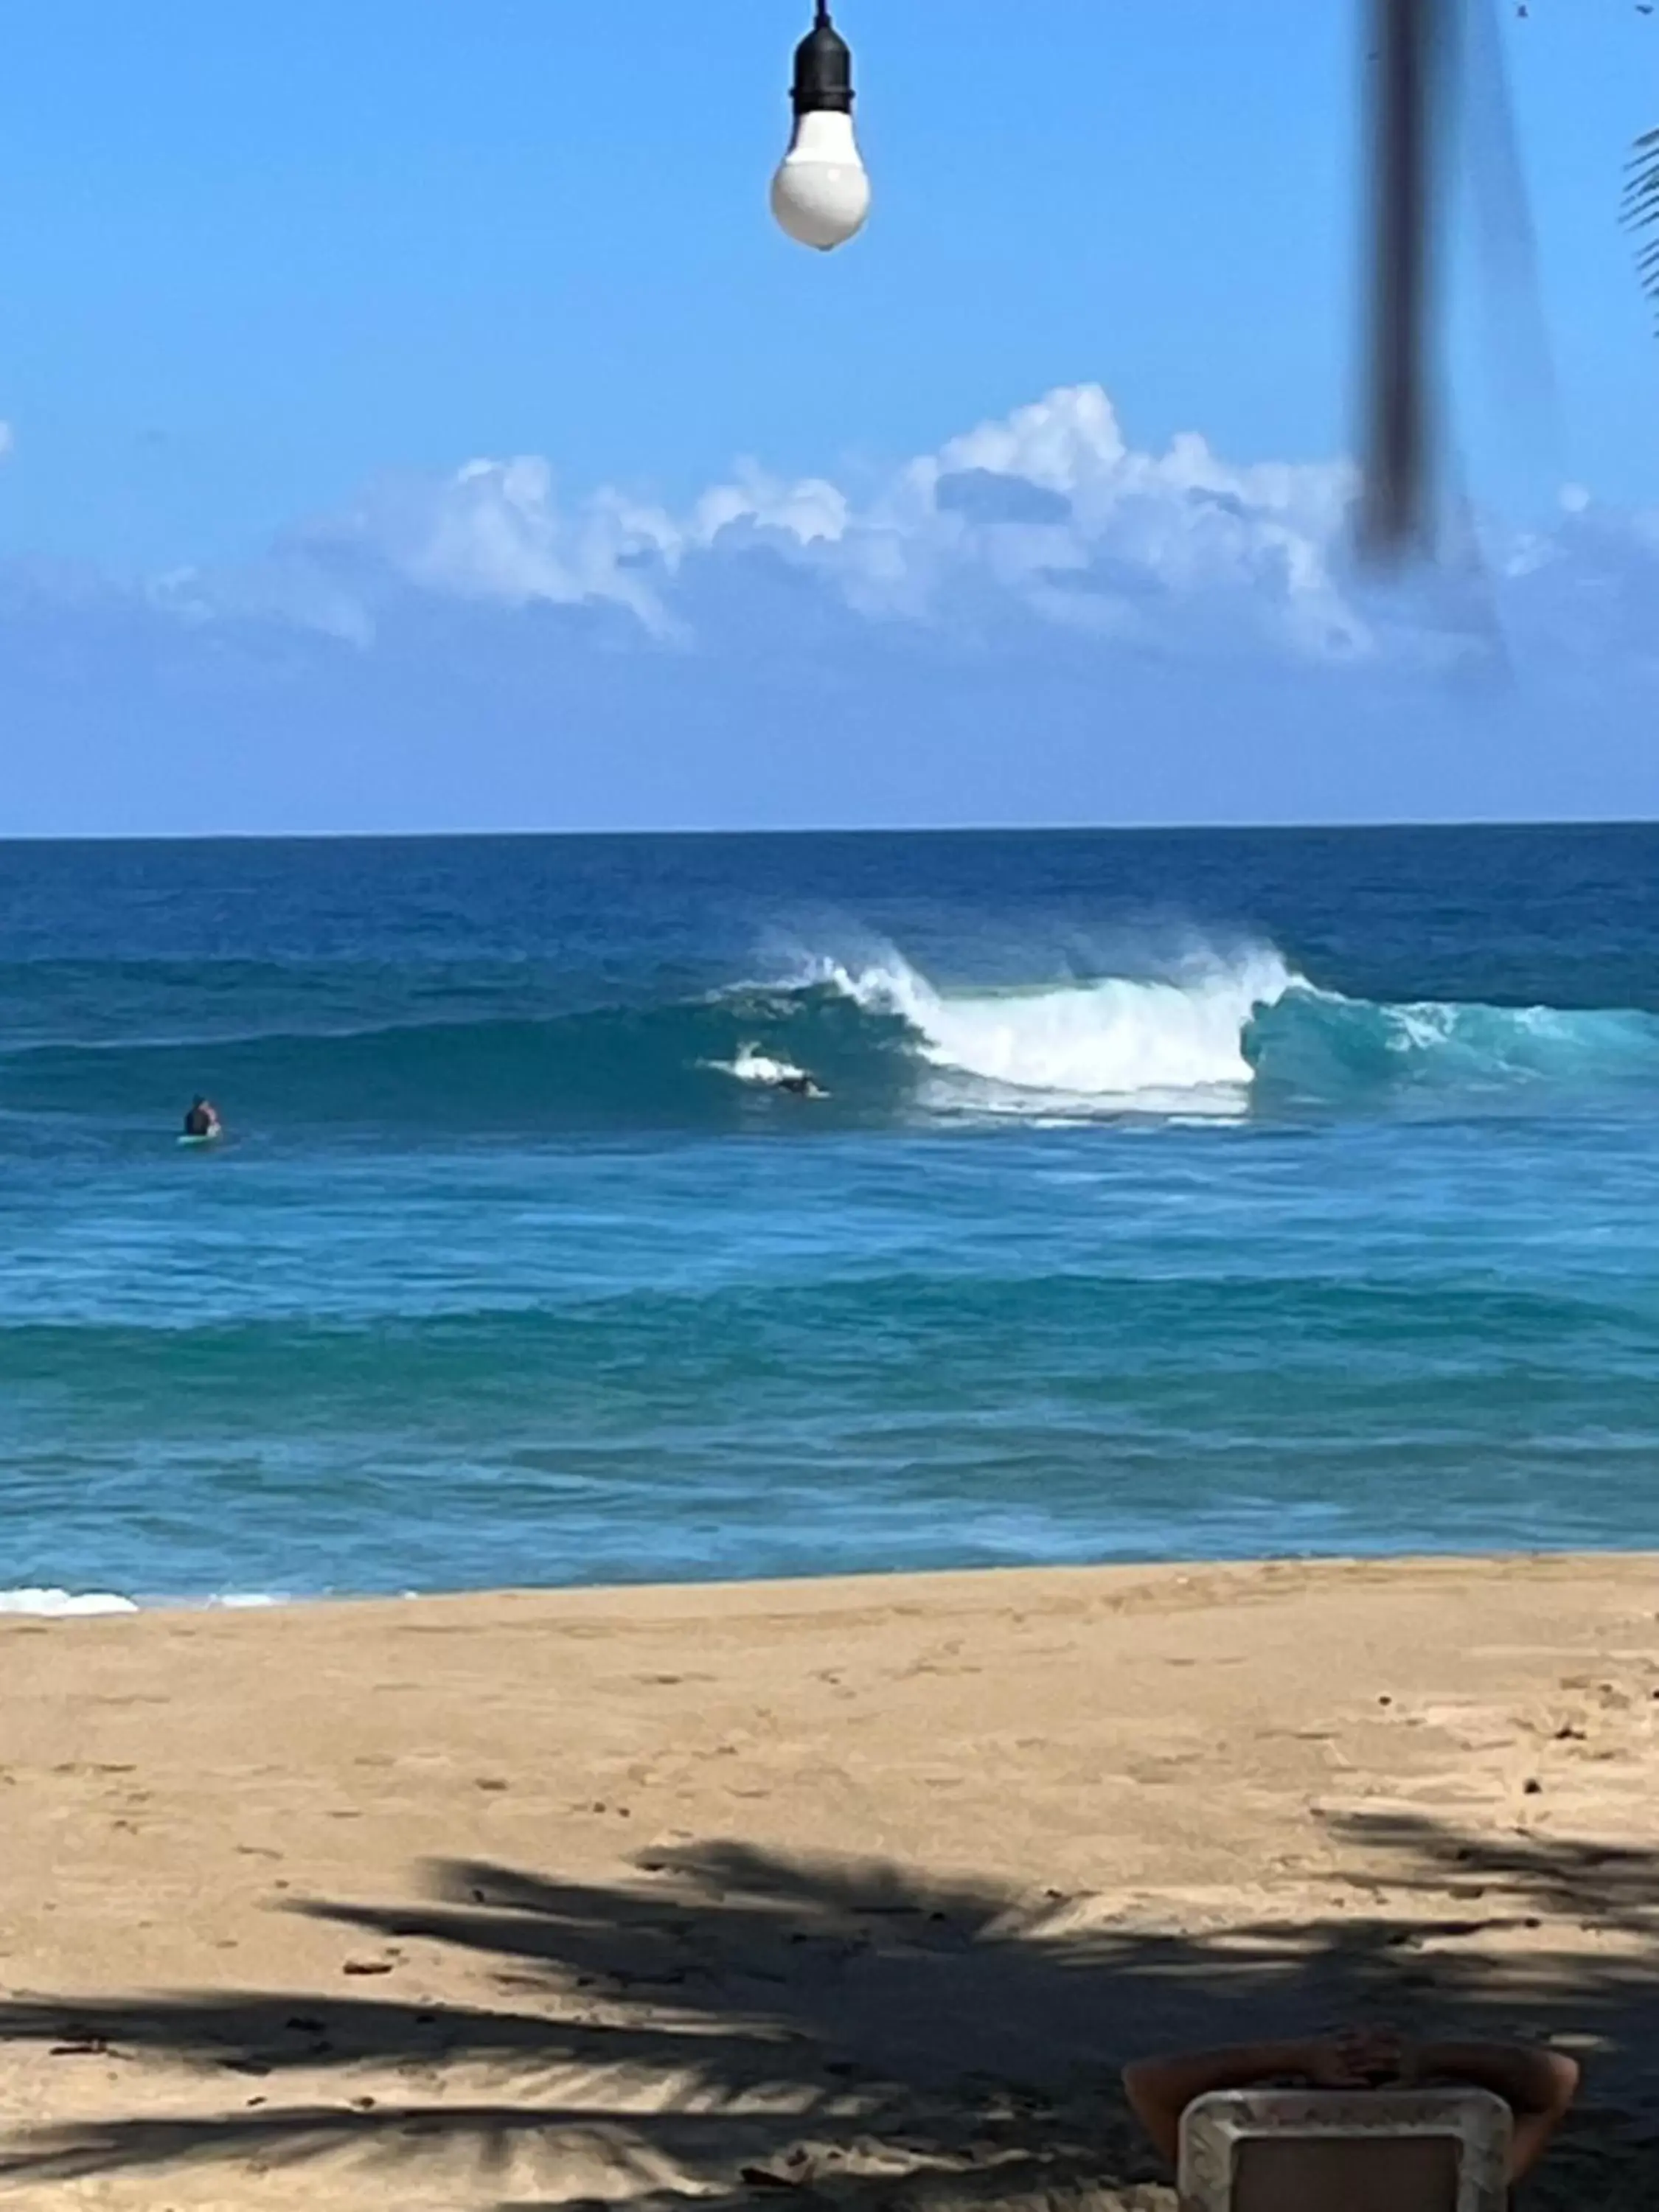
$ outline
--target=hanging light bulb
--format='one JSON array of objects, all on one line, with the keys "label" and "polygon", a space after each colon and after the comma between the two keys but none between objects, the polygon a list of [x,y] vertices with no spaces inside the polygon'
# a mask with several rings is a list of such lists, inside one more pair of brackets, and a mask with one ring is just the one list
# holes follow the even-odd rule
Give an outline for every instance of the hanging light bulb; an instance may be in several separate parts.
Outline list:
[{"label": "hanging light bulb", "polygon": [[866,219],[871,197],[869,180],[854,140],[852,117],[854,100],[850,50],[833,26],[827,0],[817,0],[815,26],[795,50],[793,99],[795,123],[790,146],[771,184],[771,207],[778,223],[793,240],[827,252],[854,236]]}]

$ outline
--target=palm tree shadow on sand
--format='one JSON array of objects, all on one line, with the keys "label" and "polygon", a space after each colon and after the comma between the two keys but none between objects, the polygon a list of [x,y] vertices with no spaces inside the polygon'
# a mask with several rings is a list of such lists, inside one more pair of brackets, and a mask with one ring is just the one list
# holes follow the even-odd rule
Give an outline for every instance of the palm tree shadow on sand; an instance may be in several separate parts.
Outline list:
[{"label": "palm tree shadow on sand", "polygon": [[[426,1868],[417,1900],[386,1906],[318,1901],[295,1908],[380,1944],[386,1972],[435,1948],[463,1955],[490,1993],[488,2002],[412,2004],[310,1990],[84,2003],[0,2002],[0,2040],[173,2062],[252,2093],[233,2113],[108,2120],[11,2140],[0,2149],[0,2182],[42,2184],[212,2164],[267,2170],[349,2154],[403,2161],[411,2186],[471,2165],[467,2202],[514,2189],[528,2160],[540,2207],[600,2200],[653,2212],[674,2205],[926,2208],[1074,2200],[1147,2209],[1170,2202],[1116,2094],[1116,2066],[1147,2048],[1309,2031],[1342,2016],[1383,2014],[1417,2032],[1583,2038],[1592,2065],[1590,2097],[1535,2185],[1537,2206],[1623,2208],[1659,2202],[1659,2136],[1644,2098],[1659,2013],[1659,1850],[1599,1848],[1532,1835],[1478,1838],[1413,1816],[1334,1823],[1355,1863],[1334,1876],[1328,1914],[1173,1934],[1098,1897],[1019,1897],[985,1884],[940,1882],[885,1863],[787,1859],[728,1843],[643,1857],[636,1878],[611,1887],[557,1881],[502,1867],[444,1860]],[[324,2100],[279,2102],[284,2074],[328,2085]],[[358,2094],[370,2069],[397,2075],[398,2100]],[[520,2187],[500,2212],[533,2212]]]}]

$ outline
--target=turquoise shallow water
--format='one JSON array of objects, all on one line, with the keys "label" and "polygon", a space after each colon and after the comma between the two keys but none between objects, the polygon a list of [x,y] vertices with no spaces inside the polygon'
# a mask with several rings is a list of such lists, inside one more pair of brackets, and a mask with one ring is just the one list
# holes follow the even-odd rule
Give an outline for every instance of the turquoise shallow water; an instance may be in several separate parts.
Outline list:
[{"label": "turquoise shallow water", "polygon": [[[0,848],[0,1589],[175,1599],[1219,1553],[1659,1543],[1659,832],[1624,830]],[[230,1139],[205,1156],[175,1145],[178,1115],[198,1088],[221,1104]],[[808,1102],[775,1087],[789,1069],[811,1071],[830,1096]]]}]

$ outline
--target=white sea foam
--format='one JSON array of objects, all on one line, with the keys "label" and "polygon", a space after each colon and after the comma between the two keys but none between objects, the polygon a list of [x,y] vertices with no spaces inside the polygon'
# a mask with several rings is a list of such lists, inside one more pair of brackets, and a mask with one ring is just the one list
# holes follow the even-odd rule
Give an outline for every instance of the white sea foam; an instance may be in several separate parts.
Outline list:
[{"label": "white sea foam", "polygon": [[931,1065],[1027,1097],[1028,1109],[1052,1107],[1057,1100],[1089,1103],[1181,1104],[1189,1112],[1207,1095],[1219,1111],[1239,1103],[1254,1074],[1243,1051],[1244,1033],[1256,1009],[1276,1002],[1297,980],[1277,953],[1260,948],[1228,960],[1209,959],[1170,981],[1113,977],[1000,991],[942,992],[891,951],[856,971],[833,963],[818,963],[814,980],[838,989],[866,1008],[899,1016],[918,1034],[921,1054]]},{"label": "white sea foam", "polygon": [[140,1609],[133,1600],[116,1594],[100,1592],[74,1594],[61,1589],[36,1587],[0,1590],[0,1615],[59,1619],[134,1613]]},{"label": "white sea foam", "polygon": [[[58,1587],[30,1587],[0,1590],[0,1616],[65,1619],[133,1615],[143,1609],[136,1600],[122,1595],[106,1592],[73,1593]],[[177,1601],[186,1609],[199,1607],[206,1609],[248,1610],[285,1606],[292,1601],[283,1595],[255,1592],[229,1592],[204,1599]]]}]

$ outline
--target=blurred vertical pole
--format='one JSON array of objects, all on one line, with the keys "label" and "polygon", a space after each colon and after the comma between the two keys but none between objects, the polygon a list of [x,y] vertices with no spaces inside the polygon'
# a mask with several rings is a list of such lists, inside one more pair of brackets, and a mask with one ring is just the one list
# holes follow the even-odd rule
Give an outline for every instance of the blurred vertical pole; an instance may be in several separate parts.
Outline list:
[{"label": "blurred vertical pole", "polygon": [[1395,560],[1430,547],[1433,538],[1432,304],[1435,161],[1446,0],[1370,0],[1372,15],[1370,95],[1371,228],[1364,409],[1364,477],[1359,531],[1362,550],[1378,560]]}]

